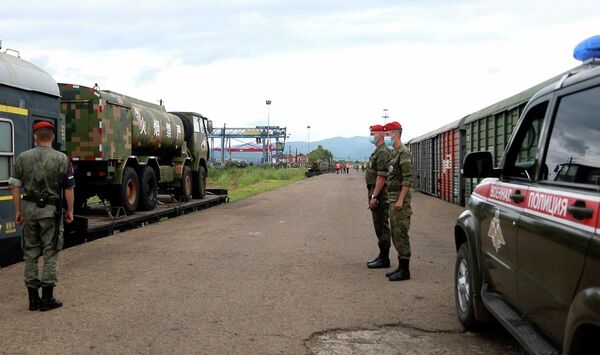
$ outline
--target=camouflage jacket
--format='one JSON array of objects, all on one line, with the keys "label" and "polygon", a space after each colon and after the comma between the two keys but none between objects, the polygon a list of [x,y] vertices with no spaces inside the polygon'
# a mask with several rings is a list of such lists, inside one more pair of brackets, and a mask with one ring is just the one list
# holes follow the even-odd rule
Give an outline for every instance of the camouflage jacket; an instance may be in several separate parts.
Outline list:
[{"label": "camouflage jacket", "polygon": [[391,156],[391,150],[384,143],[374,150],[370,157],[365,174],[366,185],[375,185],[377,175],[378,176],[388,176],[388,162]]},{"label": "camouflage jacket", "polygon": [[[32,196],[47,192],[50,198],[57,200],[60,198],[61,189],[66,188],[73,187],[75,184],[72,167],[66,155],[49,147],[39,146],[35,147],[20,154],[15,161],[14,172],[14,176],[10,178],[9,183],[14,186],[22,187],[25,195]],[[27,201],[23,201],[23,219],[32,219],[53,218],[56,206],[52,204],[47,204],[44,208],[39,208],[35,203]]]},{"label": "camouflage jacket", "polygon": [[[388,176],[387,183],[388,195],[390,199],[394,198],[396,201],[402,187],[406,186],[410,187],[412,182],[412,160],[410,152],[404,144],[401,144],[398,149],[394,149],[388,163]],[[404,199],[405,202],[410,202],[411,195],[409,190]]]}]

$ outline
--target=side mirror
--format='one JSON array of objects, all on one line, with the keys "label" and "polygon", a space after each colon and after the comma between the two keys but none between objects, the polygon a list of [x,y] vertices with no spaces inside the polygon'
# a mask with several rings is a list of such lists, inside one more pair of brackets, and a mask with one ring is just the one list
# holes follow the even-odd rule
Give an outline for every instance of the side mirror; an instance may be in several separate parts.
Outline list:
[{"label": "side mirror", "polygon": [[212,120],[208,120],[207,123],[207,127],[208,133],[212,133],[213,131],[213,124]]},{"label": "side mirror", "polygon": [[472,152],[466,155],[463,164],[462,169],[463,177],[468,178],[476,178],[495,177],[499,176],[499,170],[494,168],[493,157],[490,151],[481,151],[479,152]]}]

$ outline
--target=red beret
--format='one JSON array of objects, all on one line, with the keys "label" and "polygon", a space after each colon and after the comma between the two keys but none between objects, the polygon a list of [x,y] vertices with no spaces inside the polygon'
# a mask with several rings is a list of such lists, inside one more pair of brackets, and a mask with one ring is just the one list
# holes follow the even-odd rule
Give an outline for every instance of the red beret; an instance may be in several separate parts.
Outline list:
[{"label": "red beret", "polygon": [[395,121],[394,121],[385,125],[384,128],[385,131],[389,131],[398,130],[402,129],[402,128],[401,124]]},{"label": "red beret", "polygon": [[370,126],[370,131],[379,132],[383,132],[384,130],[384,126],[380,125],[374,125]]},{"label": "red beret", "polygon": [[41,122],[37,122],[33,127],[33,132],[34,132],[41,128],[49,128],[55,131],[55,129],[54,125],[50,122],[46,121],[39,121]]}]

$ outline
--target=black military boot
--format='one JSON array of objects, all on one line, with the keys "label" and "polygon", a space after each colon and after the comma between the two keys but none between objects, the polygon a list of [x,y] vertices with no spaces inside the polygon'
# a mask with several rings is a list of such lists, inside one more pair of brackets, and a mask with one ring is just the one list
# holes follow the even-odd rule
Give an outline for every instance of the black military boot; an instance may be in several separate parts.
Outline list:
[{"label": "black military boot", "polygon": [[29,310],[31,311],[35,311],[39,309],[40,301],[39,293],[37,288],[32,288],[28,287],[29,303]]},{"label": "black military boot", "polygon": [[367,263],[368,268],[372,269],[383,268],[389,268],[390,266],[389,253],[389,246],[378,243],[378,244],[380,251],[378,257],[372,260]]},{"label": "black military boot", "polygon": [[40,311],[46,311],[61,307],[63,305],[62,301],[58,300],[53,297],[53,290],[54,286],[49,286],[47,287],[42,287],[42,298],[40,304],[40,308],[39,306]]},{"label": "black military boot", "polygon": [[385,275],[388,276],[389,281],[397,281],[408,280],[410,279],[409,260],[410,259],[400,259],[399,262],[399,266],[397,270],[389,275]]}]

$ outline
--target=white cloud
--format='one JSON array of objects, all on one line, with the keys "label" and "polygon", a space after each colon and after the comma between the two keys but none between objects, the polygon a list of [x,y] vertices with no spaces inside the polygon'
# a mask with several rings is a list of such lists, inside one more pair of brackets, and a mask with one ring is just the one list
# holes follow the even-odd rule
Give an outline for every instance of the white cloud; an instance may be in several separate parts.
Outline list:
[{"label": "white cloud", "polygon": [[[271,99],[271,123],[288,127],[293,140],[305,140],[307,135],[306,125],[311,124],[311,141],[334,136],[366,135],[368,126],[380,120],[382,109],[388,108],[391,120],[403,122],[407,139],[434,129],[536,84],[577,64],[571,57],[571,51],[578,41],[595,34],[600,17],[596,1],[511,1],[486,1],[440,2],[432,1],[409,5],[380,1],[370,7],[364,2],[296,2],[262,1],[188,5],[152,1],[134,15],[132,5],[100,2],[76,9],[66,3],[55,8],[46,4],[39,8],[50,15],[3,22],[0,36],[18,44],[29,59],[33,58],[59,81],[101,87],[153,102],[163,99],[169,110],[194,110],[212,118],[216,125],[243,126],[266,121],[265,99]],[[33,39],[28,32],[19,31],[32,25],[38,33]],[[105,11],[94,17],[100,6]],[[111,15],[113,11],[114,21],[107,22]]]}]

